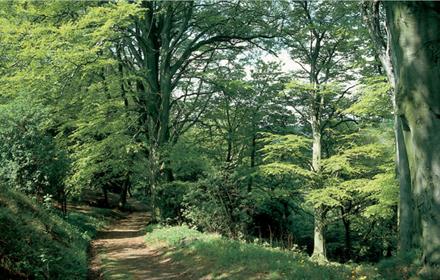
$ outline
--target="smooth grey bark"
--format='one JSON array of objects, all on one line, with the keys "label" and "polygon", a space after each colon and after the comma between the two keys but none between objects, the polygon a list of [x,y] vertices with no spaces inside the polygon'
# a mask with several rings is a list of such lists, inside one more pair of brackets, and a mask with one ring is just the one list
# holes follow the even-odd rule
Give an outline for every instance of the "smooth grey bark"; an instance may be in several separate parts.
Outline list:
[{"label": "smooth grey bark", "polygon": [[326,226],[325,222],[326,212],[322,207],[318,207],[314,209],[314,216],[315,220],[314,225],[314,244],[312,258],[318,260],[327,260],[326,242],[325,235],[325,230]]},{"label": "smooth grey bark", "polygon": [[[320,111],[322,107],[321,101],[319,101],[323,99],[318,94],[314,93],[312,108],[312,119],[311,123],[312,133],[313,138],[312,141],[312,165],[313,171],[319,175],[321,172],[322,144],[321,120]],[[325,239],[325,232],[326,226],[325,222],[326,214],[322,206],[314,209],[314,247],[312,255],[313,258],[326,260],[327,259]]]},{"label": "smooth grey bark", "polygon": [[381,25],[382,21],[380,13],[381,1],[377,0],[373,1],[363,1],[363,10],[364,20],[367,26],[377,57],[381,63],[393,91],[392,98],[394,113],[394,123],[396,154],[396,173],[399,184],[399,212],[398,216],[399,230],[399,252],[405,253],[413,249],[413,236],[411,228],[414,224],[414,218],[411,210],[414,206],[411,196],[411,177],[409,167],[408,157],[404,141],[404,134],[401,120],[397,112],[396,95],[395,91],[396,85],[396,74],[392,63],[391,56],[390,36],[388,28],[382,30]]},{"label": "smooth grey bark", "polygon": [[[405,254],[413,250],[416,246],[415,229],[416,227],[414,207],[414,202],[411,195],[412,191],[411,174],[409,168],[408,156],[405,144],[403,126],[401,118],[397,115],[397,107],[396,102],[393,102],[395,110],[394,124],[396,147],[396,159],[397,173],[399,184],[399,201],[398,218],[399,232],[398,249],[400,254]],[[394,95],[394,101],[395,99],[395,93]]]},{"label": "smooth grey bark", "polygon": [[408,160],[412,183],[411,196],[415,206],[411,209],[415,222],[409,230],[413,232],[414,236],[412,243],[420,241],[421,248],[423,253],[422,260],[426,267],[440,266],[440,105],[440,2],[385,2],[388,26],[390,31],[392,56],[392,60],[396,76],[396,103],[399,117],[402,123],[404,142],[408,156]]}]

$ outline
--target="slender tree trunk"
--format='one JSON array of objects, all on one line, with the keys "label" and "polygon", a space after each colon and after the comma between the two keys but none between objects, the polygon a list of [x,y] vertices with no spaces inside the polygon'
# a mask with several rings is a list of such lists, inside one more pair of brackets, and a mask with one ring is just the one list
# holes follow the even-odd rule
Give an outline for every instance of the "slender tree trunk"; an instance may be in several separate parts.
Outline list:
[{"label": "slender tree trunk", "polygon": [[[251,145],[250,162],[250,167],[252,173],[253,171],[255,166],[256,148],[256,134],[254,133],[252,137]],[[248,193],[252,191],[253,179],[252,174],[249,178],[247,189]]]},{"label": "slender tree trunk", "polygon": [[342,223],[343,221],[344,231],[344,240],[345,244],[344,261],[349,261],[351,258],[351,226],[350,228],[351,224],[349,218],[345,216],[346,212],[341,207]]},{"label": "slender tree trunk", "polygon": [[312,126],[313,139],[312,146],[312,164],[313,170],[318,174],[321,170],[321,161],[322,147],[320,127],[319,121],[316,116],[312,118],[313,125]]},{"label": "slender tree trunk", "polygon": [[130,181],[128,174],[123,184],[121,192],[119,201],[118,203],[118,207],[121,209],[125,209],[127,200],[127,195],[130,182]]},{"label": "slender tree trunk", "polygon": [[228,129],[227,138],[227,153],[225,161],[228,163],[232,162],[233,152],[233,132],[229,130]]},{"label": "slender tree trunk", "polygon": [[[396,150],[396,164],[399,183],[399,210],[398,214],[399,234],[399,241],[398,243],[399,253],[405,254],[411,251],[416,245],[413,236],[415,232],[414,228],[416,227],[415,219],[414,203],[412,197],[411,175],[410,174],[408,157],[405,145],[404,134],[400,117],[395,113],[395,128]],[[395,111],[396,113],[397,108],[395,105]]]},{"label": "slender tree trunk", "polygon": [[109,207],[108,192],[107,188],[104,186],[102,189],[104,197],[104,199],[105,207]]},{"label": "slender tree trunk", "polygon": [[64,188],[59,192],[59,198],[61,205],[61,209],[64,216],[67,214],[67,194]]},{"label": "slender tree trunk", "polygon": [[[312,256],[313,258],[323,260],[327,260],[325,236],[326,223],[325,225],[326,212],[323,207],[319,207],[314,210],[314,248]],[[313,170],[318,176],[321,171],[322,140],[321,129],[319,113],[319,108],[315,108],[312,117],[312,132],[313,136],[312,151],[312,164]],[[316,107],[316,104],[312,105]]]},{"label": "slender tree trunk", "polygon": [[404,142],[408,156],[409,168],[412,180],[411,196],[414,203],[412,210],[416,226],[410,229],[414,233],[413,243],[420,239],[423,254],[422,259],[426,267],[431,268],[440,265],[440,123],[440,2],[386,2],[387,22],[390,29],[393,63],[396,73],[396,96],[398,113],[401,119],[404,136]]}]

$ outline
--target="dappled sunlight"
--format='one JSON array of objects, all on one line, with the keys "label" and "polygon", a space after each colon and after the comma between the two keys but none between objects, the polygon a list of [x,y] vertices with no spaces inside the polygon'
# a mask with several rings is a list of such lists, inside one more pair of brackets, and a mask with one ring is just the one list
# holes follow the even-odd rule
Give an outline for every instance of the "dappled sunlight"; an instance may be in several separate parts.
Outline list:
[{"label": "dappled sunlight", "polygon": [[440,1],[220,0],[0,1],[0,279],[64,280],[153,279],[238,279],[433,280],[440,279],[440,162]]},{"label": "dappled sunlight", "polygon": [[[199,279],[345,279],[353,273],[353,269],[357,269],[355,274],[360,277],[365,276],[373,277],[375,273],[361,267],[349,266],[333,263],[320,264],[309,260],[308,256],[298,252],[290,251],[237,241],[225,239],[217,235],[205,234],[183,227],[158,227],[147,234],[145,238],[148,246],[154,246],[160,244],[159,250],[167,252],[166,256],[186,267],[190,267],[194,277]],[[164,243],[169,245],[164,248]]]},{"label": "dappled sunlight", "polygon": [[135,212],[120,220],[110,227],[97,233],[97,237],[92,243],[93,256],[92,265],[95,269],[94,275],[100,275],[106,279],[132,279],[136,280],[149,279],[190,279],[185,277],[186,271],[179,266],[173,263],[170,257],[167,257],[165,252],[147,247],[144,241],[145,231],[145,227],[149,220],[149,215],[145,212]]}]

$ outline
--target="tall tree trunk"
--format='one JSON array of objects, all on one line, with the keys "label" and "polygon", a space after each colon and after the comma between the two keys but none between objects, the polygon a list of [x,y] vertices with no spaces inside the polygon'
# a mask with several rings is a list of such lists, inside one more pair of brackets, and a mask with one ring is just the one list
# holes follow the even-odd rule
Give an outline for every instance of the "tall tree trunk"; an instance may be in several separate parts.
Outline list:
[{"label": "tall tree trunk", "polygon": [[[251,172],[253,172],[255,167],[256,148],[256,134],[254,133],[253,132],[251,144],[250,162],[250,166]],[[253,178],[252,174],[249,178],[247,189],[248,193],[252,191],[253,182]]]},{"label": "tall tree trunk", "polygon": [[[312,256],[313,258],[323,260],[327,260],[325,236],[326,223],[325,225],[326,212],[323,207],[319,207],[314,210],[314,248]],[[311,127],[312,127],[313,140],[312,145],[312,167],[314,172],[319,176],[321,169],[322,143],[322,138],[320,118],[320,106],[316,104],[313,104],[314,110],[313,110]],[[315,100],[320,97],[314,97]],[[318,100],[318,104],[322,103]]]},{"label": "tall tree trunk", "polygon": [[126,179],[125,179],[121,190],[120,197],[118,204],[118,207],[121,209],[125,209],[127,200],[127,195],[130,182],[129,176],[127,175]]},{"label": "tall tree trunk", "polygon": [[394,122],[396,145],[396,160],[397,174],[399,182],[399,210],[398,214],[399,234],[399,239],[398,244],[399,254],[406,254],[418,245],[415,244],[416,239],[414,238],[416,225],[415,218],[414,203],[412,197],[411,175],[410,174],[408,157],[405,145],[404,134],[401,120],[397,113],[397,107],[395,104],[395,118]]},{"label": "tall tree trunk", "polygon": [[327,260],[326,244],[325,235],[325,227],[326,229],[325,221],[326,211],[321,207],[317,208],[315,208],[314,213],[315,222],[314,223],[314,244],[312,258],[318,260]]},{"label": "tall tree trunk", "polygon": [[232,132],[228,132],[227,141],[227,153],[225,161],[228,163],[232,162],[233,143],[232,142]]},{"label": "tall tree trunk", "polygon": [[398,113],[402,122],[404,137],[404,142],[408,156],[409,168],[412,180],[411,196],[414,203],[413,216],[420,226],[420,235],[417,235],[417,226],[411,229],[417,239],[421,240],[421,245],[423,254],[422,259],[426,267],[440,266],[440,123],[440,2],[385,2],[387,21],[390,31],[393,63],[396,73],[396,96]]},{"label": "tall tree trunk", "polygon": [[156,194],[159,183],[158,173],[160,168],[159,160],[157,154],[157,147],[155,144],[150,142],[149,150],[148,155],[148,176],[149,192],[151,201],[152,215],[152,220],[155,221],[160,217],[160,211],[157,206],[157,194]]},{"label": "tall tree trunk", "polygon": [[343,221],[344,231],[344,238],[345,246],[344,261],[349,261],[351,258],[351,226],[350,228],[351,225],[349,217],[345,216],[346,212],[345,213],[343,206],[341,209],[342,223]]},{"label": "tall tree trunk", "polygon": [[108,190],[106,186],[105,185],[102,189],[104,197],[104,203],[105,205],[103,206],[108,207],[111,205],[109,205],[108,194]]},{"label": "tall tree trunk", "polygon": [[394,112],[394,124],[396,151],[396,173],[399,183],[400,192],[399,193],[399,211],[398,215],[399,231],[399,253],[405,253],[411,251],[414,245],[413,238],[414,216],[413,212],[414,204],[411,194],[412,185],[408,157],[405,145],[402,123],[398,113],[396,94],[396,83],[397,77],[393,65],[391,57],[391,37],[389,33],[389,28],[385,29],[386,34],[381,34],[380,1],[363,1],[363,7],[364,19],[366,23],[378,58],[384,70],[393,90],[392,100]]}]

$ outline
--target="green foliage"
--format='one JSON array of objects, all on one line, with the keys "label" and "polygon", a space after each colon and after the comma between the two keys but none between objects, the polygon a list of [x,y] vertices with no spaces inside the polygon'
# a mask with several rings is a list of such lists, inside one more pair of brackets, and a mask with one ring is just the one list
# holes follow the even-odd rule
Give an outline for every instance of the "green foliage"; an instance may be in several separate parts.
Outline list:
[{"label": "green foliage", "polygon": [[104,225],[102,218],[95,218],[86,214],[70,213],[66,220],[53,211],[47,211],[42,205],[19,192],[11,190],[2,184],[0,188],[0,230],[2,234],[0,238],[0,268],[3,276],[13,279],[85,279],[87,272],[87,250],[89,242],[96,232],[96,228]]},{"label": "green foliage", "polygon": [[214,279],[257,279],[261,278],[268,279],[347,279],[352,276],[358,279],[379,279],[375,272],[361,267],[355,267],[333,264],[318,264],[310,261],[307,256],[294,250],[288,251],[270,247],[255,243],[251,244],[222,238],[218,235],[203,234],[186,226],[178,227],[161,227],[149,228],[146,238],[147,244],[151,246],[166,246],[171,248],[166,256],[191,267],[195,266],[199,269],[191,271],[193,277],[209,276]]},{"label": "green foliage", "polygon": [[41,197],[46,194],[57,196],[62,192],[64,187],[63,183],[68,167],[68,163],[65,152],[57,146],[48,129],[50,120],[46,109],[40,106],[19,98],[5,105],[0,105],[0,118],[2,121],[0,124],[0,162],[2,162],[0,169],[0,179],[8,185],[27,193]]},{"label": "green foliage", "polygon": [[170,224],[180,223],[184,221],[183,210],[184,212],[184,199],[187,194],[194,188],[194,183],[178,181],[174,181],[169,183],[161,184],[157,192],[157,197],[156,205],[159,209],[161,222],[165,223]]},{"label": "green foliage", "polygon": [[285,135],[279,135],[268,133],[263,133],[260,140],[263,146],[259,151],[261,154],[262,160],[262,164],[257,168],[260,175],[272,178],[276,180],[281,180],[288,181],[292,188],[301,184],[303,188],[311,185],[314,179],[315,175],[309,168],[310,148],[310,140],[305,137],[291,134]]},{"label": "green foliage", "polygon": [[236,237],[243,233],[244,229],[244,223],[248,218],[245,210],[244,195],[243,189],[235,178],[230,178],[224,175],[217,175],[201,181],[193,185],[184,198],[184,215],[188,223],[205,231],[221,233],[232,237]]},{"label": "green foliage", "polygon": [[394,170],[389,170],[385,173],[381,173],[373,177],[362,191],[369,193],[369,197],[375,200],[377,202],[372,205],[367,207],[363,214],[367,217],[373,217],[390,218],[395,214],[393,210],[398,204],[398,197],[399,191],[394,172]]},{"label": "green foliage", "polygon": [[141,185],[145,182],[144,167],[141,162],[146,160],[142,153],[143,149],[142,144],[135,136],[137,127],[137,114],[128,111],[120,97],[118,79],[111,81],[101,81],[90,85],[87,92],[77,93],[77,97],[82,104],[82,109],[73,121],[69,122],[72,131],[69,136],[68,143],[73,161],[72,171],[68,179],[68,184],[75,193],[80,193],[85,186],[90,189],[99,190],[103,188],[118,189],[129,175],[132,185]]},{"label": "green foliage", "polygon": [[383,260],[378,264],[378,270],[382,276],[386,279],[394,280],[403,279],[435,279],[436,277],[433,273],[431,276],[427,275],[420,275],[419,271],[422,265],[417,258],[418,253],[414,252],[402,252],[402,254],[398,256]]},{"label": "green foliage", "polygon": [[382,118],[391,118],[392,112],[392,106],[390,93],[391,91],[391,85],[387,82],[385,77],[380,76],[376,77],[374,76],[368,78],[363,81],[363,83],[357,92],[359,100],[354,104],[350,107],[345,110],[346,113],[349,113],[364,117],[375,118],[381,117]]},{"label": "green foliage", "polygon": [[[67,179],[68,193],[79,194],[82,188],[101,188],[108,187],[108,182],[113,185],[117,185],[128,177],[132,178],[132,183],[141,185],[143,180],[137,171],[137,158],[140,147],[139,139],[133,139],[137,129],[133,124],[137,122],[137,114],[126,108],[121,90],[122,79],[118,69],[118,64],[111,49],[127,27],[131,24],[131,19],[143,11],[138,4],[125,2],[111,3],[106,4],[95,2],[69,3],[53,2],[42,4],[38,3],[11,2],[4,5],[0,34],[7,48],[2,53],[6,60],[3,66],[7,74],[0,77],[2,85],[1,96],[8,103],[18,96],[25,100],[30,99],[34,105],[39,104],[39,109],[30,108],[29,112],[41,110],[45,115],[44,123],[50,122],[45,137],[70,154],[72,168]],[[60,163],[49,168],[55,170],[64,166]],[[64,183],[64,179],[58,179],[58,184]]]},{"label": "green foliage", "polygon": [[194,147],[190,140],[192,139],[185,135],[185,138],[181,140],[171,148],[169,159],[171,168],[176,179],[184,181],[196,181],[202,178],[207,175],[210,171],[210,163],[208,159],[201,153],[200,148]]}]

